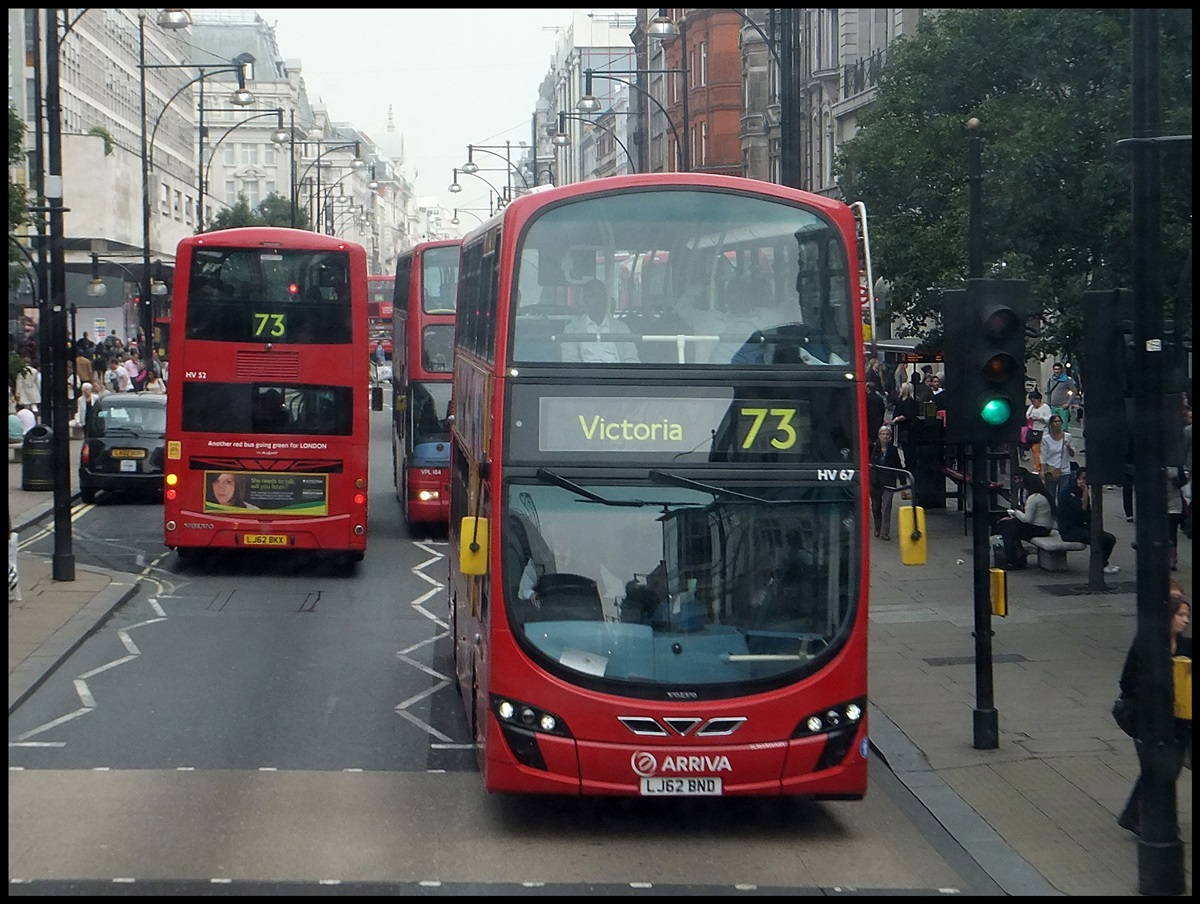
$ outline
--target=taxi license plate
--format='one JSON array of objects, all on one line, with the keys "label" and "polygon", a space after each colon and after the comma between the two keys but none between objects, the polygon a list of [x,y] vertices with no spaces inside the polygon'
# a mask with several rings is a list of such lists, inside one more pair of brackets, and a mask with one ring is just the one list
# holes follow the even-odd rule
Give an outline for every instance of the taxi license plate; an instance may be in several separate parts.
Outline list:
[{"label": "taxi license plate", "polygon": [[118,448],[110,450],[111,457],[118,459],[144,459],[147,453],[145,449],[138,449],[134,448],[126,449]]},{"label": "taxi license plate", "polygon": [[284,546],[288,545],[288,537],[284,535],[260,534],[245,534],[243,537],[243,544],[249,546]]},{"label": "taxi license plate", "polygon": [[642,796],[718,796],[722,794],[722,779],[718,777],[699,777],[679,778],[645,777],[640,780],[640,792]]},{"label": "taxi license plate", "polygon": [[121,472],[136,472],[138,469],[138,461],[129,459],[119,461],[119,468]]}]

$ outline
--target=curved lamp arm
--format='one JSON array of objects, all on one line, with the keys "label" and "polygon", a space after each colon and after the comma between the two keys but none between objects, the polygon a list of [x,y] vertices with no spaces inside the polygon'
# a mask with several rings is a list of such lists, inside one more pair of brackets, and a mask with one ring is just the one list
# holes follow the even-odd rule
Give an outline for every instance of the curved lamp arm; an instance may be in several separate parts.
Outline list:
[{"label": "curved lamp arm", "polygon": [[212,164],[216,154],[216,150],[229,135],[238,128],[255,119],[273,115],[278,116],[279,131],[283,131],[282,120],[282,107],[274,110],[254,114],[231,126],[211,148],[209,160],[205,168],[204,177],[204,184],[208,186]]},{"label": "curved lamp arm", "polygon": [[662,103],[649,92],[631,81],[603,72],[597,72],[588,68],[585,72],[585,96],[591,97],[591,80],[593,76],[600,77],[620,82],[632,88],[655,103],[670,126],[678,147],[682,147],[677,127]]},{"label": "curved lamp arm", "polygon": [[[244,68],[241,64],[235,65],[211,67],[201,67],[201,74],[185,83],[176,90],[163,106],[155,120],[150,136],[148,156],[150,169],[153,169],[153,150],[158,128],[163,117],[175,99],[186,89],[212,75],[224,72],[234,72],[238,74],[239,91],[245,91],[245,77]],[[158,68],[181,68],[174,66],[160,67],[147,65],[145,69]],[[190,65],[183,68],[191,68]]]},{"label": "curved lamp arm", "polygon": [[[631,171],[635,173],[638,171],[635,161],[626,145],[620,139],[615,131],[599,122],[580,115],[569,114],[561,110],[558,114],[559,120],[559,132],[551,142],[560,147],[569,144],[569,137],[564,128],[566,118],[588,123],[609,133],[625,153],[630,164]],[[566,141],[561,143],[557,141],[559,135],[566,136]]]},{"label": "curved lamp arm", "polygon": [[[530,188],[528,180],[523,171],[511,162],[509,158],[485,147],[480,145],[473,145],[469,144],[468,149],[469,153],[468,162],[473,164],[472,155],[476,150],[485,152],[504,160],[508,168],[510,169],[522,178],[526,189]],[[460,171],[470,175],[476,174],[471,170],[460,167]]]}]

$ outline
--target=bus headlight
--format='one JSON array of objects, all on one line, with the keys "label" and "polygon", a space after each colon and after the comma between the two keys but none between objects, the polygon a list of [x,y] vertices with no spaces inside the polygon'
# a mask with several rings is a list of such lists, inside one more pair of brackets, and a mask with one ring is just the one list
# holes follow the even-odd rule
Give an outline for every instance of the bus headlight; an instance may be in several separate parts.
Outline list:
[{"label": "bus headlight", "polygon": [[832,706],[807,716],[801,720],[792,734],[792,738],[802,738],[824,733],[836,732],[839,728],[853,729],[862,718],[865,711],[865,699],[856,699]]}]

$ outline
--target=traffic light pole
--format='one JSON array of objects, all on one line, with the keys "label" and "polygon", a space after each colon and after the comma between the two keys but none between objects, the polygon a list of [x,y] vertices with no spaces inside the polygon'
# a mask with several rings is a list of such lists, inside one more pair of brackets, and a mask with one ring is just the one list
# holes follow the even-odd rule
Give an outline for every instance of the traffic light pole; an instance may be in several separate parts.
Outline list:
[{"label": "traffic light pole", "polygon": [[1161,165],[1156,138],[1161,126],[1159,83],[1159,23],[1157,9],[1132,9],[1133,140],[1132,201],[1134,301],[1133,336],[1134,407],[1142,416],[1132,434],[1137,528],[1137,633],[1135,642],[1138,659],[1137,747],[1141,773],[1141,834],[1138,840],[1138,892],[1144,895],[1181,895],[1186,889],[1182,844],[1177,824],[1176,779],[1178,772],[1169,641],[1166,482],[1167,415],[1165,408],[1165,356],[1161,254]]},{"label": "traffic light pole", "polygon": [[[973,712],[973,746],[977,749],[994,749],[998,747],[998,713],[995,707],[994,695],[989,546],[991,501],[988,480],[987,443],[975,441],[969,444],[971,461],[973,544],[973,594],[976,686],[976,706]],[[980,121],[973,117],[968,121],[968,277],[977,281],[983,277],[983,234],[982,230]],[[950,384],[948,392],[961,392],[966,388]]]}]

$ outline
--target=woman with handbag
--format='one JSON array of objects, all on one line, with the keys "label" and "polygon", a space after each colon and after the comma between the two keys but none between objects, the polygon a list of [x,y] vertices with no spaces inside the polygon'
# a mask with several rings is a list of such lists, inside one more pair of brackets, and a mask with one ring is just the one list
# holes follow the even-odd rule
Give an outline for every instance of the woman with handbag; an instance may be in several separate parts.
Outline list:
[{"label": "woman with handbag", "polygon": [[[1172,581],[1168,607],[1170,656],[1192,658],[1192,637],[1183,635],[1190,624],[1190,604],[1184,595],[1181,586]],[[1192,727],[1191,720],[1175,718],[1169,750],[1171,754],[1172,784],[1176,782],[1186,759],[1190,762]],[[1117,819],[1118,825],[1137,835],[1141,836],[1141,791],[1144,777],[1140,772],[1123,809]],[[1138,709],[1138,663],[1137,644],[1136,639],[1127,656],[1119,683],[1122,697],[1132,698],[1134,711]],[[1135,745],[1143,743],[1134,735]]]},{"label": "woman with handbag", "polygon": [[1075,450],[1072,445],[1070,434],[1065,432],[1063,426],[1063,418],[1055,412],[1049,420],[1047,430],[1042,438],[1040,449],[1041,457],[1041,476],[1046,489],[1052,513],[1057,515],[1057,497],[1064,483],[1071,481],[1070,468],[1070,459],[1075,458]]},{"label": "woman with handbag", "polygon": [[1042,393],[1035,387],[1028,395],[1029,403],[1025,414],[1026,418],[1027,438],[1028,448],[1032,451],[1033,469],[1034,473],[1041,473],[1041,441],[1048,428],[1053,412],[1049,405],[1044,403]]}]

